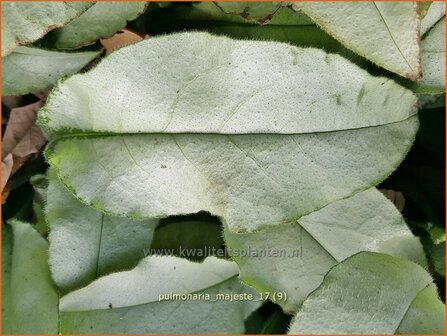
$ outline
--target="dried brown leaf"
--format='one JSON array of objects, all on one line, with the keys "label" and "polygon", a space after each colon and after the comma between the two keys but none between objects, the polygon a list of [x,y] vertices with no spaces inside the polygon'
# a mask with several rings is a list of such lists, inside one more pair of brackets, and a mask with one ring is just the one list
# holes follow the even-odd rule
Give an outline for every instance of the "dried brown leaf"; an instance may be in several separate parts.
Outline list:
[{"label": "dried brown leaf", "polygon": [[[4,189],[9,178],[10,177],[13,166],[13,158],[12,154],[8,154],[2,161],[2,178],[1,176],[2,191],[2,193]],[[2,199],[4,199],[3,196],[2,194]]]},{"label": "dried brown leaf", "polygon": [[396,207],[400,212],[402,212],[404,208],[405,204],[405,199],[402,193],[401,192],[387,189],[379,189]]},{"label": "dried brown leaf", "polygon": [[15,156],[23,157],[36,152],[43,146],[46,140],[44,137],[42,132],[36,127],[37,111],[42,105],[42,100],[26,106],[12,108],[9,119],[2,142],[2,158],[4,158],[11,153]]},{"label": "dried brown leaf", "polygon": [[8,193],[7,183],[11,176],[20,169],[25,162],[36,157],[45,144],[47,140],[41,130],[36,124],[37,112],[42,105],[44,101],[39,101],[32,104],[20,107],[16,107],[11,110],[9,118],[3,138],[2,143],[2,198],[4,202],[7,197]]},{"label": "dried brown leaf", "polygon": [[144,39],[148,35],[143,35],[139,33],[132,31],[128,29],[123,29],[111,37],[104,39],[100,39],[101,43],[108,53],[113,51],[124,46],[132,44],[140,41]]}]

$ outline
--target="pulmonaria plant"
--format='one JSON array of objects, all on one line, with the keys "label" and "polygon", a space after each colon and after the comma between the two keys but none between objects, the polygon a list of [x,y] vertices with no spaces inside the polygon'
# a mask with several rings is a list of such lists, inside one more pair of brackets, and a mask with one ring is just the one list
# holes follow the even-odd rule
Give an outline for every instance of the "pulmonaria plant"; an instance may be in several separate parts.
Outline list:
[{"label": "pulmonaria plant", "polygon": [[[32,177],[44,181],[43,217],[26,224],[19,215],[3,224],[3,333],[241,333],[342,334],[445,333],[445,308],[432,277],[445,277],[438,247],[445,240],[441,224],[409,229],[402,213],[375,187],[399,175],[399,167],[417,139],[417,132],[425,132],[425,116],[444,103],[445,81],[445,4],[404,2],[341,2],[148,4],[140,2],[62,3],[2,3],[2,32],[3,92],[7,95],[23,95],[51,89],[45,104],[38,112],[38,124],[49,139],[45,152],[44,176]],[[119,37],[121,29],[138,32],[139,42],[102,52],[103,39]],[[183,246],[193,251],[211,246],[228,251],[226,255],[198,256],[171,252]],[[439,239],[424,243],[424,235],[436,225]],[[282,253],[262,253],[273,249]]]}]

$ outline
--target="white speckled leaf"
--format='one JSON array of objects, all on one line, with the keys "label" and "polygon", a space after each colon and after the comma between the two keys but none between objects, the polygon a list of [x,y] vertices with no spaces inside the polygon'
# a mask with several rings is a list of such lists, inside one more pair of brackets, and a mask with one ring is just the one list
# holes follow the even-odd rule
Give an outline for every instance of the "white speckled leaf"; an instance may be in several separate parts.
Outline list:
[{"label": "white speckled leaf", "polygon": [[328,204],[375,185],[391,173],[403,158],[411,145],[417,128],[416,96],[391,80],[371,76],[342,57],[314,49],[303,49],[276,42],[242,41],[200,33],[184,33],[149,39],[114,52],[89,73],[73,76],[60,84],[51,94],[47,104],[39,113],[40,123],[53,140],[46,156],[65,185],[86,203],[106,212],[135,217],[161,217],[205,210],[223,218],[232,231],[244,232],[291,222]]},{"label": "white speckled leaf", "polygon": [[58,328],[58,294],[51,280],[48,264],[47,243],[28,223],[15,221],[11,221],[12,233],[10,227],[4,224],[2,229],[3,239],[10,239],[10,241],[3,240],[2,255],[3,260],[2,279],[3,300],[2,305],[2,334],[57,334]]},{"label": "white speckled leaf", "polygon": [[150,247],[153,233],[158,221],[153,219],[141,220],[136,220],[120,217],[111,217],[95,210],[83,204],[67,191],[61,184],[54,173],[50,170],[46,214],[46,218],[51,229],[49,237],[50,245],[49,252],[51,269],[53,278],[58,287],[64,291],[85,285],[94,280],[99,276],[128,269],[135,266],[144,256],[144,250]]},{"label": "white speckled leaf", "polygon": [[2,59],[2,91],[4,95],[22,95],[30,93],[34,93],[48,88],[56,83],[61,77],[70,75],[80,70],[100,54],[102,51],[89,51],[69,53],[45,50],[32,47],[18,47],[10,54]]},{"label": "white speckled leaf", "polygon": [[60,302],[62,333],[217,333],[244,333],[244,319],[260,305],[259,301],[231,301],[189,300],[159,301],[159,295],[172,293],[179,294],[208,293],[211,299],[216,299],[216,293],[252,293],[257,300],[258,296],[251,288],[241,285],[237,279],[238,270],[235,263],[209,256],[203,263],[195,263],[181,258],[162,256],[153,256],[143,259],[135,269],[127,272],[116,273],[99,279],[86,287],[71,293],[62,298]]},{"label": "white speckled leaf", "polygon": [[414,90],[417,94],[418,98],[418,104],[420,108],[431,108],[445,106],[445,15],[445,2],[433,2],[430,6],[426,15],[422,21],[421,31],[424,35],[421,43],[422,53],[423,79],[414,86]]},{"label": "white speckled leaf", "polygon": [[292,323],[289,334],[380,334],[409,333],[432,334],[443,333],[445,329],[445,306],[440,302],[430,276],[423,268],[407,260],[383,254],[368,252],[362,252],[347,259],[336,266],[327,274],[321,286],[308,297]]},{"label": "white speckled leaf", "polygon": [[348,48],[388,70],[413,80],[419,79],[421,75],[420,52],[420,39],[419,34],[420,22],[416,2],[381,2],[368,1],[364,2],[291,2],[291,7],[298,11],[302,11],[310,17],[319,26],[333,36]]},{"label": "white speckled leaf", "polygon": [[422,42],[422,55],[423,77],[422,81],[418,85],[422,87],[438,89],[445,91],[445,71],[446,67],[445,62],[445,49],[446,33],[445,28],[446,24],[444,15],[424,36]]},{"label": "white speckled leaf", "polygon": [[421,21],[421,36],[422,36],[430,29],[441,19],[445,16],[445,2],[443,1],[435,1],[430,4],[430,6],[426,14]]},{"label": "white speckled leaf", "polygon": [[127,21],[135,19],[143,12],[148,2],[97,2],[75,19],[61,28],[54,30],[47,34],[43,42],[46,45],[59,49],[73,49],[93,43],[98,39],[111,36],[127,25]]},{"label": "white speckled leaf", "polygon": [[7,55],[13,51],[17,46],[34,42],[51,30],[61,26],[75,18],[94,4],[93,3],[69,2],[30,2],[10,1],[12,2],[2,2],[2,57]]},{"label": "white speckled leaf", "polygon": [[265,249],[274,248],[281,251],[282,255],[277,257],[242,255],[232,257],[241,269],[240,279],[263,292],[287,292],[287,301],[277,301],[286,312],[296,312],[308,294],[318,287],[330,268],[346,258],[362,251],[377,251],[412,259],[426,267],[425,255],[419,240],[411,234],[401,215],[391,202],[376,189],[372,188],[349,198],[335,202],[322,209],[300,219],[295,223],[248,234],[234,234],[225,229],[225,239],[228,247],[234,251],[250,250],[261,251]]}]

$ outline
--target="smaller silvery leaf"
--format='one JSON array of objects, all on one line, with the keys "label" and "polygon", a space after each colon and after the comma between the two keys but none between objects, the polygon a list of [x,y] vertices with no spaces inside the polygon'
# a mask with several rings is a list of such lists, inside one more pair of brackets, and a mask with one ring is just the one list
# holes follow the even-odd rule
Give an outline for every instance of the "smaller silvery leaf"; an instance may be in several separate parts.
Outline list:
[{"label": "smaller silvery leaf", "polygon": [[52,170],[49,170],[49,182],[46,211],[46,219],[50,228],[49,240],[50,244],[49,252],[52,275],[56,284],[64,291],[85,285],[102,275],[117,271],[122,271],[134,267],[144,256],[144,251],[150,246],[154,230],[158,223],[157,219],[136,220],[120,217],[110,216],[87,206],[82,203],[66,190]]},{"label": "smaller silvery leaf", "polygon": [[431,2],[429,7],[425,15],[421,21],[421,37],[438,22],[441,18],[445,16],[445,2],[443,1],[435,1]]},{"label": "smaller silvery leaf", "polygon": [[58,49],[72,49],[91,44],[100,38],[110,37],[115,33],[126,26],[127,21],[135,19],[145,10],[147,2],[95,2],[92,6],[74,20],[60,28],[54,30],[47,34],[42,42],[44,46],[47,46]]},{"label": "smaller silvery leaf", "polygon": [[[60,304],[62,333],[217,333],[244,333],[244,319],[260,305],[259,296],[250,288],[242,285],[237,278],[238,270],[235,263],[212,257],[207,258],[201,263],[196,263],[180,258],[164,256],[151,256],[142,260],[137,267],[130,271],[112,274],[99,279],[86,287],[70,293],[61,299]],[[228,301],[218,299],[217,294],[232,294],[253,294],[253,300]],[[183,294],[186,298],[169,299],[170,294]]]},{"label": "smaller silvery leaf", "polygon": [[420,86],[432,88],[438,88],[445,91],[445,47],[446,29],[445,14],[444,17],[437,22],[424,36],[422,43],[422,56],[423,78],[419,85]]},{"label": "smaller silvery leaf", "polygon": [[99,55],[103,51],[87,51],[71,53],[52,51],[31,47],[18,47],[9,55],[2,59],[2,87],[4,95],[22,95],[30,93],[34,93],[46,89],[55,84],[58,80],[64,76],[70,75],[79,71]]},{"label": "smaller silvery leaf", "polygon": [[330,270],[319,288],[309,295],[292,323],[289,334],[390,334],[399,333],[412,334],[416,333],[431,334],[444,333],[445,327],[445,305],[438,299],[436,289],[429,274],[420,266],[407,260],[383,254],[368,252],[362,252],[347,259]]},{"label": "smaller silvery leaf", "polygon": [[62,2],[58,1],[50,2],[45,2],[10,1],[1,3],[2,11],[2,57],[7,55],[13,51],[18,45],[28,44],[37,40],[43,36],[49,31],[62,26],[79,15],[94,4],[91,2]]},{"label": "smaller silvery leaf", "polygon": [[52,282],[48,265],[48,257],[47,252],[48,244],[30,224],[14,220],[8,225],[2,225],[2,289],[3,293],[2,312],[2,334],[56,334],[58,330],[58,294]]},{"label": "smaller silvery leaf", "polygon": [[[306,297],[320,285],[330,268],[347,258],[361,251],[377,251],[410,259],[426,266],[425,256],[419,239],[412,234],[399,212],[390,201],[375,188],[372,188],[346,199],[335,202],[309,215],[300,218],[297,222],[253,233],[237,234],[225,229],[225,239],[228,247],[240,255],[233,257],[241,269],[240,279],[263,292],[286,292],[287,300],[278,302],[286,312],[296,312]],[[259,255],[242,255],[240,251],[256,251]],[[276,250],[277,256],[265,254],[270,250]]]},{"label": "smaller silvery leaf", "polygon": [[421,77],[421,72],[419,32],[420,21],[417,4],[413,2],[386,2],[366,1],[364,2],[292,2],[290,7],[298,11],[302,11],[312,19],[316,24],[335,38],[348,48],[384,68],[414,81]]}]

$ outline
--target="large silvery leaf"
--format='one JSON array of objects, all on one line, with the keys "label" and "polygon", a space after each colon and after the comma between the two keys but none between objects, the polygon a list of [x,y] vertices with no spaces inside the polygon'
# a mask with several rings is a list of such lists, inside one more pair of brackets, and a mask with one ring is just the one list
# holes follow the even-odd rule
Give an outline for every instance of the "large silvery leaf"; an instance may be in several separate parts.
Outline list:
[{"label": "large silvery leaf", "polygon": [[10,54],[2,59],[2,87],[4,95],[20,95],[37,92],[46,89],[56,83],[57,80],[64,76],[72,74],[79,71],[100,54],[102,51],[89,51],[69,53],[52,51],[30,47],[18,47]]},{"label": "large silvery leaf", "polygon": [[58,180],[54,173],[50,171],[46,211],[46,219],[50,227],[49,242],[50,240],[49,257],[53,279],[58,286],[65,291],[89,283],[100,276],[116,271],[126,270],[136,265],[144,256],[144,249],[149,248],[154,230],[159,221],[153,219],[141,220],[136,220],[120,217],[113,217],[106,215],[83,204],[67,191]]},{"label": "large silvery leaf", "polygon": [[121,29],[126,26],[127,21],[135,19],[140,14],[144,11],[147,3],[143,2],[97,2],[78,17],[63,27],[52,31],[45,37],[44,44],[59,49],[71,49],[76,48],[90,44],[100,38],[109,37]]},{"label": "large silvery leaf", "polygon": [[91,6],[93,3],[45,2],[24,2],[13,1],[9,2],[2,2],[2,57],[8,55],[19,45],[27,44],[35,41],[51,30],[61,26],[75,18]]},{"label": "large silvery leaf", "polygon": [[[2,306],[2,334],[8,334],[43,333],[56,334],[58,330],[58,295],[51,280],[47,253],[48,243],[29,224],[15,221],[11,223],[13,233],[6,233],[2,236],[13,241],[3,241],[2,254],[3,261],[2,278],[3,301]],[[11,230],[8,226],[1,230]]]},{"label": "large silvery leaf", "polygon": [[[241,280],[263,292],[287,292],[287,301],[277,301],[286,312],[296,312],[308,294],[318,287],[329,269],[346,258],[362,251],[377,251],[412,259],[426,267],[425,256],[420,242],[407,227],[401,215],[391,202],[376,189],[372,188],[349,198],[335,202],[322,209],[300,219],[295,223],[248,234],[234,234],[225,229],[225,241],[241,271],[240,276]],[[275,250],[278,255],[270,256],[265,253],[270,250]],[[253,254],[247,254],[251,250]]]},{"label": "large silvery leaf", "polygon": [[420,20],[417,10],[417,2],[381,2],[368,1],[364,2],[291,2],[291,7],[298,11],[302,11],[310,17],[319,26],[333,36],[348,48],[388,70],[413,80],[419,79],[421,75],[419,30]]},{"label": "large silvery leaf", "polygon": [[224,219],[232,231],[244,232],[291,222],[332,202],[368,188],[382,180],[396,168],[410,147],[417,129],[416,96],[389,79],[373,77],[340,56],[313,49],[303,49],[276,42],[242,41],[200,33],[184,33],[149,39],[114,52],[90,72],[73,76],[60,84],[50,95],[48,102],[39,115],[40,124],[53,140],[46,156],[65,185],[87,204],[106,212],[134,217],[158,217],[207,211]]},{"label": "large silvery leaf", "polygon": [[308,297],[291,325],[290,334],[364,334],[385,334],[404,333],[443,334],[445,329],[445,305],[439,300],[435,287],[429,274],[421,267],[407,260],[378,253],[362,252],[346,260],[333,268],[326,276],[321,286]]},{"label": "large silvery leaf", "polygon": [[[259,298],[256,292],[240,283],[237,278],[238,270],[236,265],[232,262],[212,257],[208,258],[201,264],[174,257],[151,256],[143,259],[137,267],[131,271],[112,274],[99,279],[88,286],[67,295],[60,300],[61,333],[227,333],[244,333],[244,319],[260,305]],[[255,299],[238,301],[218,300],[218,294],[252,294]],[[184,294],[184,298],[160,301],[160,294],[166,297],[170,294]],[[210,295],[207,300],[205,294]],[[200,299],[199,294],[203,295]]]}]

